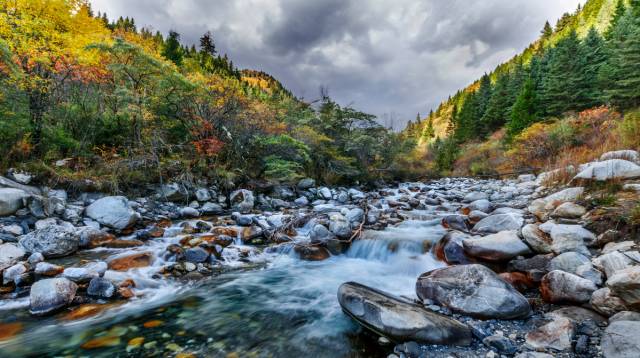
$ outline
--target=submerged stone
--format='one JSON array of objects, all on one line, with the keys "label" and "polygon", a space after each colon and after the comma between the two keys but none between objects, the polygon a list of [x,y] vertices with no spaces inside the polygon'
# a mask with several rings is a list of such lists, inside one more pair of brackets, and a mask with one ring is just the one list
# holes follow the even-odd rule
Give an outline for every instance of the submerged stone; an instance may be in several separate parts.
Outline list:
[{"label": "submerged stone", "polygon": [[417,305],[407,302],[383,292],[354,282],[349,282],[341,285],[338,291],[338,300],[344,312],[366,328],[378,334],[399,342],[412,341],[430,344],[469,345],[472,339],[471,331],[466,325],[445,316],[431,312]]}]

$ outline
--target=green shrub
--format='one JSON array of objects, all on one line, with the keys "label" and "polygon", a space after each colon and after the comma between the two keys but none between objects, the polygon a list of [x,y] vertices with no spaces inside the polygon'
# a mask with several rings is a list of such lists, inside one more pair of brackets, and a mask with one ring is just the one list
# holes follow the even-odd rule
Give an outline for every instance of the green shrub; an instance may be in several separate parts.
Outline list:
[{"label": "green shrub", "polygon": [[640,110],[628,113],[620,124],[619,127],[620,134],[624,145],[629,148],[640,149]]}]

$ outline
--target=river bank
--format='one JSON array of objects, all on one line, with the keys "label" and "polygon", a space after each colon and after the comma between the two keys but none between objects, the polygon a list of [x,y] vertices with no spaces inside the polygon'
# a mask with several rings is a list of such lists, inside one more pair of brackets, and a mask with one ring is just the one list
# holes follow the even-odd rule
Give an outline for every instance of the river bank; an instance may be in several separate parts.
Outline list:
[{"label": "river bank", "polygon": [[[549,187],[550,174],[507,180],[442,179],[425,183],[410,183],[367,191],[356,188],[326,188],[305,179],[293,187],[277,186],[266,194],[242,189],[223,197],[215,186],[187,187],[174,183],[156,188],[154,195],[141,198],[112,197],[85,192],[71,198],[65,191],[28,186],[27,175],[0,179],[1,241],[0,350],[14,356],[107,355],[190,356],[372,356],[516,356],[621,356],[638,348],[631,344],[621,344],[620,339],[635,340],[636,310],[637,226],[620,218],[624,208],[630,216],[638,199],[635,167],[628,153],[614,153],[576,171],[576,180],[568,187]],[[446,322],[469,335],[452,345],[420,335],[414,317],[427,317],[446,333]],[[368,301],[390,306],[391,322],[380,322],[347,303]],[[602,199],[612,180],[617,188],[612,201]],[[398,312],[410,305],[410,317]],[[353,280],[362,286],[340,286]]]}]

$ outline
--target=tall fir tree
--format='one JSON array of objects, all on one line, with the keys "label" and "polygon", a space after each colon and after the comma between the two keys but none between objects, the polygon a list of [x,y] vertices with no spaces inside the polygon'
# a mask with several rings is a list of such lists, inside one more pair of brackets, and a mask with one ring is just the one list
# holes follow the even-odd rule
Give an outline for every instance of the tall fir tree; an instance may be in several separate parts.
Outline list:
[{"label": "tall fir tree", "polygon": [[171,30],[164,44],[162,51],[162,55],[167,59],[173,62],[177,65],[181,66],[184,54],[180,42],[180,35],[175,31]]},{"label": "tall fir tree", "polygon": [[514,105],[507,128],[507,134],[509,138],[512,138],[537,120],[536,107],[536,95],[534,85],[532,80],[528,79],[525,83],[522,90],[517,99]]},{"label": "tall fir tree", "polygon": [[610,103],[622,109],[630,108],[640,106],[640,18],[636,17],[631,10],[622,17],[613,31],[611,39],[608,44],[609,52],[609,59],[606,65],[601,72],[603,82],[606,84],[605,94]]},{"label": "tall fir tree", "polygon": [[560,115],[569,110],[579,106],[582,89],[581,87],[584,70],[584,62],[579,58],[581,50],[581,44],[575,31],[571,31],[568,35],[559,41],[556,46],[550,50],[550,55],[547,75],[544,84],[544,105],[546,105],[550,115]]},{"label": "tall fir tree", "polygon": [[607,60],[605,45],[604,40],[593,26],[586,36],[582,43],[581,54],[577,60],[583,62],[582,73],[576,84],[580,90],[579,106],[575,109],[581,110],[595,107],[603,104],[602,85],[599,79],[600,70]]},{"label": "tall fir tree", "polygon": [[510,79],[508,71],[498,75],[494,86],[493,87],[492,94],[484,114],[481,121],[487,133],[491,133],[504,125],[509,117],[511,106],[514,104],[510,101],[509,90],[509,83]]}]

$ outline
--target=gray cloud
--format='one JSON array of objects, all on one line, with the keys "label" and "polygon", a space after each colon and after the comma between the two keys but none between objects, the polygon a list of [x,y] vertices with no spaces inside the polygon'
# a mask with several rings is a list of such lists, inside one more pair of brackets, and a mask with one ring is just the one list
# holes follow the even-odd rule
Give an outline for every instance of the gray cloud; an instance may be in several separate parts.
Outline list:
[{"label": "gray cloud", "polygon": [[272,74],[297,95],[309,99],[316,99],[320,85],[328,87],[332,96],[342,104],[353,104],[360,109],[388,119],[392,113],[400,124],[415,117],[416,112],[426,113],[448,96],[523,49],[537,37],[545,20],[555,21],[564,12],[573,11],[582,0],[486,0],[480,1],[458,0],[315,0],[99,0],[92,0],[95,11],[106,11],[110,17],[133,16],[138,25],[149,26],[165,33],[174,28],[186,43],[196,43],[202,33],[212,30],[219,50],[228,53],[237,66],[263,70]]}]

